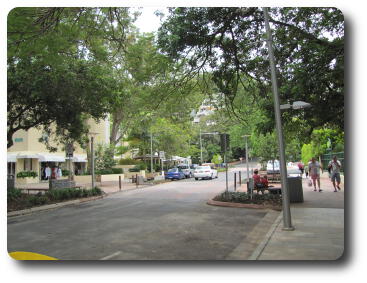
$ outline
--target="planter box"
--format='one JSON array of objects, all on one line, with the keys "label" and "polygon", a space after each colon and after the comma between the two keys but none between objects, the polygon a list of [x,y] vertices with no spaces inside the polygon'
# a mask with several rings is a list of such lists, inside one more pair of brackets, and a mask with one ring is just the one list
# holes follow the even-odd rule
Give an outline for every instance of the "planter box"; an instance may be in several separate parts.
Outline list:
[{"label": "planter box", "polygon": [[80,176],[74,176],[74,181],[77,183],[91,183],[91,175],[84,175]]},{"label": "planter box", "polygon": [[[119,176],[121,176],[121,178],[123,181],[125,174],[107,174],[105,175],[95,175],[95,180],[96,182],[115,181],[119,182]],[[91,175],[86,175],[82,176],[74,176],[74,181],[77,183],[91,183]]]},{"label": "planter box", "polygon": [[[112,181],[119,181],[119,176],[121,176],[121,180],[124,180],[124,174],[109,174],[105,175],[100,175],[99,174],[100,178],[99,182]],[[97,180],[97,177],[96,178]]]},{"label": "planter box", "polygon": [[19,184],[30,184],[39,183],[39,178],[37,177],[26,177],[24,178],[16,178],[16,182],[14,183]]}]

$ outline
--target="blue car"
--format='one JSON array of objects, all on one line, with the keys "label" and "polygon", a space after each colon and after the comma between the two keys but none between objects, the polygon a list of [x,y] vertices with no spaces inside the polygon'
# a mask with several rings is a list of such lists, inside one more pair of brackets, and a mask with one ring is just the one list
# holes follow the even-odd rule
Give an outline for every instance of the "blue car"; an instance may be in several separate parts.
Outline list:
[{"label": "blue car", "polygon": [[173,169],[169,169],[167,173],[165,175],[165,179],[178,180],[184,179],[185,178],[185,174],[183,172],[180,168],[171,168]]}]

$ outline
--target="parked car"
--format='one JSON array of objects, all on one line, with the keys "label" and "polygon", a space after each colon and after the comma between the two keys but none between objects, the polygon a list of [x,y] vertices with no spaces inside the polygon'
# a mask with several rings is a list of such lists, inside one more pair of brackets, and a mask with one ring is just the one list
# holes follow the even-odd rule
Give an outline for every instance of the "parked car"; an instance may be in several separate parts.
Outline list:
[{"label": "parked car", "polygon": [[218,178],[218,171],[215,169],[213,169],[209,166],[198,166],[194,171],[194,176],[195,180],[198,180],[199,178],[204,179],[209,179]]},{"label": "parked car", "polygon": [[175,180],[180,180],[185,178],[185,174],[183,172],[180,168],[171,168],[173,169],[169,169],[167,173],[165,175],[165,179]]},{"label": "parked car", "polygon": [[180,164],[176,166],[178,167],[177,168],[181,169],[185,175],[186,178],[191,178],[193,176],[193,172],[189,165],[185,164]]},{"label": "parked car", "polygon": [[267,172],[268,174],[273,173],[280,173],[280,167],[279,162],[278,160],[274,160],[274,162],[271,160],[270,159],[267,163]]}]

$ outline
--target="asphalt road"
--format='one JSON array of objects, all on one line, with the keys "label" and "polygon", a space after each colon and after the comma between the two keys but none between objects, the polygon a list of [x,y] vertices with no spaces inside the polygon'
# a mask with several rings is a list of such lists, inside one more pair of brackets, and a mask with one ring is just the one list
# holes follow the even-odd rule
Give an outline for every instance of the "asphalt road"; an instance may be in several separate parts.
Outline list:
[{"label": "asphalt road", "polygon": [[[8,251],[22,251],[35,252],[65,260],[224,260],[243,241],[256,225],[263,219],[267,212],[263,210],[209,206],[205,202],[225,189],[225,173],[220,173],[218,179],[196,181],[192,179],[171,182],[136,190],[112,194],[106,198],[86,203],[64,207],[49,211],[40,212],[29,215],[8,218]],[[233,182],[233,173],[229,173],[229,183]],[[247,249],[256,249],[256,245]]]}]

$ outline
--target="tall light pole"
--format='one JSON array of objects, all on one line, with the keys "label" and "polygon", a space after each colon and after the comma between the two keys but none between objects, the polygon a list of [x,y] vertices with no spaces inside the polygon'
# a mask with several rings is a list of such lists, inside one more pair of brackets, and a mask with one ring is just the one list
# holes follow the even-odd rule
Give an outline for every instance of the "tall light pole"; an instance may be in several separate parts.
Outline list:
[{"label": "tall light pole", "polygon": [[95,158],[94,153],[94,136],[98,134],[98,133],[93,132],[89,132],[89,135],[91,135],[91,167],[92,189],[95,187],[95,178],[94,161]]},{"label": "tall light pole", "polygon": [[245,138],[245,143],[246,157],[247,177],[247,183],[249,180],[249,170],[248,155],[248,145],[247,138],[251,135],[243,135],[245,136],[241,136]]},{"label": "tall light pole", "polygon": [[200,140],[200,155],[201,165],[203,162],[203,158],[202,143],[201,130],[201,126],[199,130]]},{"label": "tall light pole", "polygon": [[151,141],[150,145],[151,149],[150,147],[151,151],[151,173],[153,173],[153,145],[152,130],[151,132]]},{"label": "tall light pole", "polygon": [[272,36],[270,28],[269,21],[268,8],[264,7],[263,12],[265,21],[265,25],[267,36],[267,44],[269,56],[269,60],[271,72],[271,76],[272,86],[274,97],[274,101],[275,117],[279,148],[280,162],[280,168],[282,188],[282,196],[283,218],[283,230],[291,231],[295,229],[292,225],[291,220],[290,204],[288,187],[287,180],[287,172],[285,156],[285,151],[283,137],[281,120],[280,107],[276,74],[275,62],[272,43]]}]

